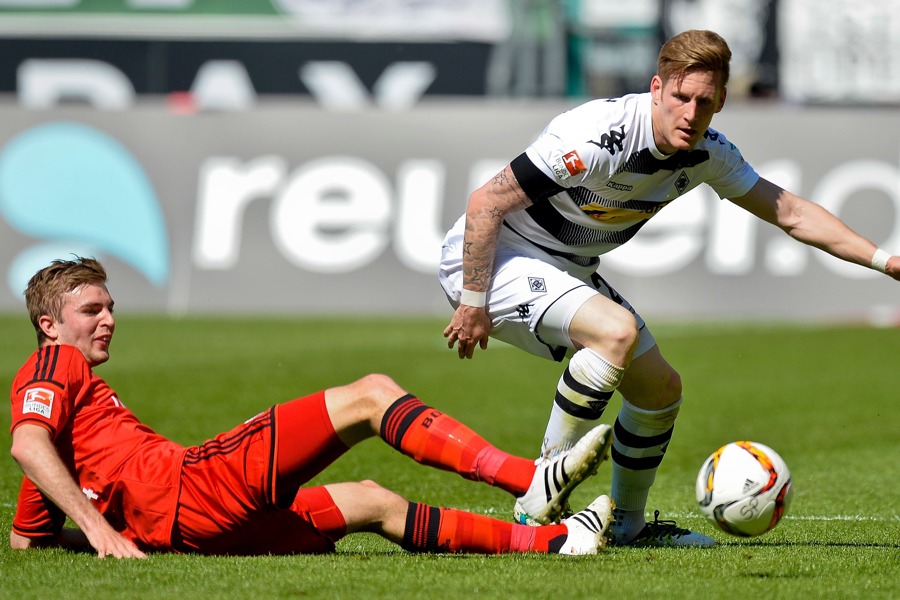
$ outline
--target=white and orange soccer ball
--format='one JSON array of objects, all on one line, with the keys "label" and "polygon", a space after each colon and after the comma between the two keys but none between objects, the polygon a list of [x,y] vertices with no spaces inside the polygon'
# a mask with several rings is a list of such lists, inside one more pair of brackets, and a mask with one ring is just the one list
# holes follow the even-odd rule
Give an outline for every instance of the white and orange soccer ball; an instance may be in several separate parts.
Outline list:
[{"label": "white and orange soccer ball", "polygon": [[760,535],[774,528],[788,509],[792,496],[791,474],[785,462],[776,452],[766,445],[749,441],[736,441],[717,449],[703,464],[696,480],[696,496],[701,512],[721,530],[732,535],[747,537]]}]

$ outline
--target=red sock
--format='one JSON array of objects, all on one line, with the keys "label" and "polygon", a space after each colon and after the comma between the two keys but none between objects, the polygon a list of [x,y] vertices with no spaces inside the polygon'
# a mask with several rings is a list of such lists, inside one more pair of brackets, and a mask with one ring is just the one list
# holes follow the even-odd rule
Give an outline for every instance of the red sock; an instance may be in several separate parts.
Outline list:
[{"label": "red sock", "polygon": [[545,553],[557,553],[563,545],[568,534],[568,527],[563,524],[555,524],[535,527],[533,526],[514,524],[513,544],[511,548],[512,552],[524,552],[529,551]]},{"label": "red sock", "polygon": [[424,404],[416,397],[408,395],[398,399],[386,412],[381,423],[381,437],[396,449],[423,464],[458,473],[468,479],[483,481],[520,496],[528,489],[536,468],[532,461],[511,455],[496,448],[468,427],[448,416]]},{"label": "red sock", "polygon": [[[412,552],[440,552],[494,554],[509,552],[550,552],[551,546],[559,547],[567,534],[568,528],[563,524],[537,527],[522,525],[464,511],[436,507],[410,502],[402,547]],[[558,539],[556,545],[551,542]]]}]

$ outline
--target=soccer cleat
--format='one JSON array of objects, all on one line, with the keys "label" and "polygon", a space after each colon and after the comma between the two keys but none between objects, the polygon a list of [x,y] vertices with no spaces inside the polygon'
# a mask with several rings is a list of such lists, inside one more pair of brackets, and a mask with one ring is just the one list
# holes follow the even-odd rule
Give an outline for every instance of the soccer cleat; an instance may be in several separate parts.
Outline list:
[{"label": "soccer cleat", "polygon": [[569,555],[587,555],[596,554],[608,544],[609,528],[612,522],[612,511],[614,504],[609,496],[602,495],[597,498],[583,510],[565,519],[562,523],[566,525],[568,532],[559,549],[551,548],[560,554]]},{"label": "soccer cleat", "polygon": [[658,520],[659,511],[655,510],[653,522],[647,522],[639,534],[632,541],[621,545],[636,547],[710,547],[715,546],[717,542],[712,538],[684,528],[678,527],[673,520]]},{"label": "soccer cleat", "polygon": [[612,441],[612,427],[603,423],[591,430],[571,448],[551,459],[545,459],[538,466],[529,488],[524,495],[517,499],[514,510],[514,518],[517,523],[528,525],[538,525],[559,522],[560,518],[568,510],[567,500],[573,489],[586,478],[594,474],[603,460],[607,458]]}]

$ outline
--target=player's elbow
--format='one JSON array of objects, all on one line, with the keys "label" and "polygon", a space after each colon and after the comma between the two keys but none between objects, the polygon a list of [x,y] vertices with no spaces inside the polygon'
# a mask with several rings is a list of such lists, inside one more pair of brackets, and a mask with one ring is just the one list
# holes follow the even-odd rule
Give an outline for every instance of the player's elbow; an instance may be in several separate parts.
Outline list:
[{"label": "player's elbow", "polygon": [[815,228],[817,217],[826,211],[815,204],[794,195],[785,193],[785,197],[778,206],[776,225],[789,236],[800,241],[805,241],[810,230]]},{"label": "player's elbow", "polygon": [[13,436],[13,440],[10,449],[10,454],[19,466],[26,464],[31,453],[30,444],[28,441],[23,439],[22,436]]},{"label": "player's elbow", "polygon": [[10,448],[10,454],[17,464],[21,465],[23,460],[25,456],[25,452],[23,448],[22,449],[23,444],[16,441],[14,436],[12,444]]},{"label": "player's elbow", "polygon": [[26,423],[18,426],[13,432],[10,453],[13,459],[21,466],[26,464],[30,461],[32,456],[38,455],[44,449],[54,447],[48,430],[42,427]]},{"label": "player's elbow", "polygon": [[493,214],[497,212],[491,213],[491,209],[495,208],[489,196],[484,188],[479,188],[471,193],[468,200],[466,212],[468,218],[477,218],[485,214]]}]

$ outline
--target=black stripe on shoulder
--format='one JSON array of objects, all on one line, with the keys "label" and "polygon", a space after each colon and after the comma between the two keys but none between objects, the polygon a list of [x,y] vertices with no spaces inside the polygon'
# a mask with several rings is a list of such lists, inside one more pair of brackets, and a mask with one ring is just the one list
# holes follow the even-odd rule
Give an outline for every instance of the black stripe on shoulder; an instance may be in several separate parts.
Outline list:
[{"label": "black stripe on shoulder", "polygon": [[34,371],[31,379],[18,389],[17,388],[16,393],[32,384],[44,382],[53,384],[60,388],[64,388],[63,384],[54,378],[58,364],[59,356],[61,347],[56,344],[51,346],[46,346],[38,350],[37,356],[34,365]]},{"label": "black stripe on shoulder", "polygon": [[38,362],[38,368],[40,368],[40,379],[47,380],[52,380],[57,364],[61,347],[56,344],[51,346],[46,346],[39,351]]},{"label": "black stripe on shoulder", "polygon": [[565,189],[535,166],[524,152],[510,162],[510,167],[520,186],[528,197],[534,202],[541,200],[561,192]]}]

